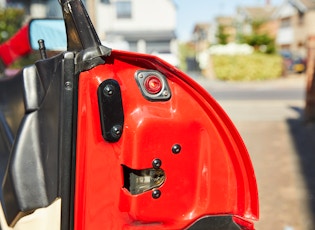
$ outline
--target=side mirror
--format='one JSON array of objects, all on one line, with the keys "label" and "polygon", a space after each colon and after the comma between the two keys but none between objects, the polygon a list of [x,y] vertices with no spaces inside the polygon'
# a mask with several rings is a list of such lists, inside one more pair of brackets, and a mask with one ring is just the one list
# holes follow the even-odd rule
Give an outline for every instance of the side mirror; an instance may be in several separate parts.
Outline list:
[{"label": "side mirror", "polygon": [[45,45],[47,50],[59,51],[66,50],[67,48],[67,39],[64,20],[62,19],[34,19],[30,21],[29,26],[29,35],[31,48],[34,50],[38,50],[39,46],[38,42],[41,38],[45,41]]}]

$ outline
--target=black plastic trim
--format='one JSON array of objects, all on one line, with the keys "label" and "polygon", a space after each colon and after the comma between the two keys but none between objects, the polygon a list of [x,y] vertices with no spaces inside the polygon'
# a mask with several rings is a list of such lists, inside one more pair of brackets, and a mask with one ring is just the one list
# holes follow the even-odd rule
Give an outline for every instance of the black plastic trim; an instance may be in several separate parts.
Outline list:
[{"label": "black plastic trim", "polygon": [[[59,197],[58,191],[59,171],[59,164],[60,122],[63,118],[61,108],[62,103],[61,98],[61,78],[63,54],[53,58],[40,61],[35,64],[37,75],[30,74],[32,84],[23,84],[27,81],[28,71],[23,71],[22,77],[17,76],[12,77],[22,84],[21,92],[24,98],[24,105],[26,109],[21,121],[15,121],[14,124],[18,126],[17,132],[13,132],[14,138],[14,142],[10,152],[10,156],[7,169],[2,188],[3,196],[2,203],[8,224],[12,227],[18,219],[32,212],[38,208],[46,207]],[[35,82],[39,82],[41,87],[38,96],[34,97],[29,92],[38,84]],[[12,108],[11,112],[14,113],[16,109]],[[9,110],[3,110],[9,113]]]},{"label": "black plastic trim", "polygon": [[204,217],[195,222],[192,226],[191,226],[186,230],[241,230],[241,229],[233,220],[232,216],[208,216]]},{"label": "black plastic trim", "polygon": [[111,49],[107,47],[102,45],[93,25],[85,8],[81,0],[61,0],[60,2],[63,10],[63,14],[67,33],[67,40],[68,46],[67,50],[71,52],[77,52],[75,63],[75,72],[77,73],[88,70],[98,65],[105,63],[105,58],[111,54]]},{"label": "black plastic trim", "polygon": [[102,130],[102,134],[104,139],[109,142],[117,142],[120,138],[122,134],[123,130],[124,122],[124,114],[122,100],[121,92],[119,83],[115,80],[111,79],[108,79],[103,82],[100,85],[97,92],[98,96],[99,107],[101,124]]},{"label": "black plastic trim", "polygon": [[24,97],[25,109],[27,113],[37,110],[38,110],[41,103],[44,97],[45,92],[44,89],[43,85],[41,83],[39,76],[38,76],[36,67],[32,64],[31,66],[24,68],[23,73],[24,93]]},{"label": "black plastic trim", "polygon": [[[27,79],[27,71],[24,71],[22,76],[18,75],[12,78],[14,90],[21,92],[11,97],[16,99],[9,103],[0,104],[1,110],[4,114],[2,121],[1,141],[5,141],[3,134],[7,133],[5,125],[6,115],[17,112],[16,105],[24,105],[27,110],[23,110],[14,123],[16,127],[9,127],[14,141],[5,152],[9,159],[8,165],[3,180],[1,203],[9,226],[14,226],[19,219],[39,208],[47,207],[58,198],[62,198],[61,230],[73,229],[74,168],[73,164],[75,160],[76,106],[77,101],[76,96],[78,78],[74,73],[74,53],[66,52],[52,58],[39,61],[35,64],[37,75],[31,74],[31,79]],[[38,81],[40,85],[39,95],[35,96],[31,94],[31,90],[38,87]],[[9,84],[0,82],[0,88]],[[22,84],[29,80],[29,84]],[[6,166],[1,164],[1,169]],[[12,104],[12,108],[7,105]]]},{"label": "black plastic trim", "polygon": [[62,78],[63,87],[61,99],[62,103],[62,118],[60,122],[60,151],[59,166],[60,170],[59,193],[62,199],[61,216],[61,230],[66,230],[73,229],[74,203],[74,190],[75,184],[74,175],[75,171],[76,131],[77,126],[76,125],[77,117],[76,119],[77,109],[77,85],[78,77],[75,73],[74,57],[74,53],[70,52],[64,54]]}]

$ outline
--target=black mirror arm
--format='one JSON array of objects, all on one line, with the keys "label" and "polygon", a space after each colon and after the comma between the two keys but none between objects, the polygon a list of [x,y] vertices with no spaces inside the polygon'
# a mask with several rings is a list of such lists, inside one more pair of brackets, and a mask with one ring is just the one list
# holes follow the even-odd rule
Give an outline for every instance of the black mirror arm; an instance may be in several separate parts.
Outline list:
[{"label": "black mirror arm", "polygon": [[[102,45],[93,25],[85,8],[81,0],[60,0],[64,17],[67,35],[67,41],[68,45],[67,50],[73,52],[79,52],[79,55],[77,55],[77,61],[79,69],[75,72],[84,70],[89,69],[97,65],[105,62],[103,57],[109,56],[111,52],[111,49]],[[101,58],[102,60],[97,61],[96,58]]]}]

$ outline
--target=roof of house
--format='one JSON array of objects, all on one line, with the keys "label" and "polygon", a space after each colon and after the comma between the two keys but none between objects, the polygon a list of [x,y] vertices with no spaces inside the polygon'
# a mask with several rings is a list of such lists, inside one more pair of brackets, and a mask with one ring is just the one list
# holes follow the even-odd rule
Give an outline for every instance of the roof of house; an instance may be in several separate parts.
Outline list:
[{"label": "roof of house", "polygon": [[199,23],[195,24],[193,32],[197,32],[203,30],[205,30],[206,31],[210,29],[211,25],[210,23]]},{"label": "roof of house", "polygon": [[315,7],[315,0],[301,0],[299,1],[303,3],[301,4],[303,4],[309,9],[314,9]]},{"label": "roof of house", "polygon": [[289,3],[294,7],[300,12],[303,13],[309,10],[315,9],[315,0],[288,0],[288,4]]},{"label": "roof of house", "polygon": [[238,10],[238,12],[244,15],[247,19],[256,20],[266,20],[272,17],[270,16],[275,12],[276,8],[277,7],[267,6],[265,7],[240,7]]},{"label": "roof of house", "polygon": [[216,22],[217,23],[221,25],[228,26],[232,26],[234,24],[235,18],[236,17],[228,16],[219,16],[215,18]]}]

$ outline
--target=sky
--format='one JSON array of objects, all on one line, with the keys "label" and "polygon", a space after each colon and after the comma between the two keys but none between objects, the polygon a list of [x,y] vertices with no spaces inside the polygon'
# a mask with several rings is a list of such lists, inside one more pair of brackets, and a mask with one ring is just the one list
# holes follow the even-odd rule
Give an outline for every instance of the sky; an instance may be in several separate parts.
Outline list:
[{"label": "sky", "polygon": [[[211,22],[215,17],[219,16],[234,15],[235,11],[238,6],[264,6],[267,0],[174,0],[177,7],[177,28],[176,32],[179,40],[183,40],[185,41],[189,40],[194,26],[196,23]],[[273,5],[279,5],[285,0],[268,0]]]}]

